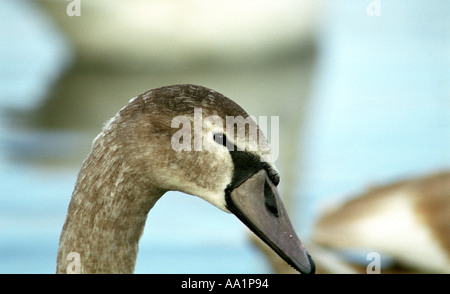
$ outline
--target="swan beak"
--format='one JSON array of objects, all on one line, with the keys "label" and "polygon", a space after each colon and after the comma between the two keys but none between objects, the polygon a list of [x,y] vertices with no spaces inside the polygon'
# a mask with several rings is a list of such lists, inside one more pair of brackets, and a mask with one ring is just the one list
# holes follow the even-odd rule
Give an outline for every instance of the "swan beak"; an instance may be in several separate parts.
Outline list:
[{"label": "swan beak", "polygon": [[232,212],[281,257],[290,265],[303,274],[311,274],[315,272],[315,266],[311,257],[300,241],[292,226],[276,187],[269,178],[265,170],[260,170],[233,190],[227,193],[227,208]]}]

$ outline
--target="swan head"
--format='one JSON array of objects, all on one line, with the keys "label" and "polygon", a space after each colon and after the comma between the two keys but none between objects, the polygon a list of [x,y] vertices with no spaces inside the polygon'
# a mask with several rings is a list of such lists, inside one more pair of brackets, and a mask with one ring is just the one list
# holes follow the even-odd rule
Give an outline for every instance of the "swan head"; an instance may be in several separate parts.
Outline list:
[{"label": "swan head", "polygon": [[209,202],[222,210],[235,214],[238,218],[294,268],[303,273],[313,273],[315,269],[314,263],[293,229],[277,189],[280,180],[279,175],[271,159],[270,146],[255,121],[238,105],[228,98],[219,93],[204,87],[193,85],[174,85],[151,90],[133,99],[108,123],[96,141],[114,141],[118,138],[121,143],[111,144],[121,151],[122,160],[128,169],[137,169],[133,172],[143,181],[163,192],[173,190],[197,196]]}]

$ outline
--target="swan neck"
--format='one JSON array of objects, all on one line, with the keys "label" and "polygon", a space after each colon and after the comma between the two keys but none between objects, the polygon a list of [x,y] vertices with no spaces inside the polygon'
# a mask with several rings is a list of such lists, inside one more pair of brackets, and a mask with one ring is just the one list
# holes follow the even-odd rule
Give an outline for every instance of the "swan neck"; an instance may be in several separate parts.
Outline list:
[{"label": "swan neck", "polygon": [[[138,250],[138,243],[144,228],[148,213],[158,199],[165,193],[142,180],[142,175],[130,168],[125,159],[119,157],[112,149],[96,150],[95,146],[84,163],[77,180],[61,235],[57,261],[57,273],[65,273],[72,271],[83,273],[133,273],[136,262]],[[73,259],[73,251],[78,260]]]}]

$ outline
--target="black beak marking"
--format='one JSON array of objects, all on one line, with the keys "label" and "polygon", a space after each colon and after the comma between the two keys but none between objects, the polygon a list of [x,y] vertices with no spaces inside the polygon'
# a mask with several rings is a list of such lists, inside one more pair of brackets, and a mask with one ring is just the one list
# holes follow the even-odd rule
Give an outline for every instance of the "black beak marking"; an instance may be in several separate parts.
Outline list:
[{"label": "black beak marking", "polygon": [[315,266],[311,257],[299,239],[292,226],[283,203],[278,193],[277,186],[279,182],[279,175],[266,162],[262,162],[259,157],[251,153],[240,151],[230,151],[231,156],[234,164],[234,169],[232,181],[225,190],[226,207],[234,214],[252,231],[262,240],[273,249],[276,253],[295,269],[304,274],[311,274],[315,272]]}]

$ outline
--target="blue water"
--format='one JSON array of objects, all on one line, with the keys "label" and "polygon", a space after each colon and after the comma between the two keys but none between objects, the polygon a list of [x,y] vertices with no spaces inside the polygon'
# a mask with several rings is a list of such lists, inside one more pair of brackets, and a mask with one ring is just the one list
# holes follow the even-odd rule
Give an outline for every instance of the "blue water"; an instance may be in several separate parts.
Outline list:
[{"label": "blue water", "polygon": [[[46,164],[47,161],[57,162],[73,155],[82,143],[92,139],[92,135],[81,132],[45,130],[26,127],[13,113],[24,111],[31,111],[39,106],[61,73],[71,64],[73,57],[68,41],[40,8],[31,1],[2,1],[0,3],[0,38],[1,42],[0,53],[0,263],[0,273],[54,273],[56,268],[56,256],[59,239],[67,208],[81,162],[66,164]],[[271,271],[258,251],[250,244],[245,226],[234,216],[223,212],[198,198],[170,191],[152,208],[140,245],[136,273],[265,273]]]},{"label": "blue water", "polygon": [[73,58],[69,43],[37,5],[31,1],[13,1],[1,0],[0,5],[0,16],[1,20],[0,31],[0,39],[2,44],[0,48],[0,104],[1,110],[7,107],[16,107],[22,109],[29,109],[38,106],[63,69],[68,66]]},{"label": "blue water", "polygon": [[325,14],[325,22],[318,34],[321,46],[305,131],[301,134],[299,144],[303,149],[303,160],[299,163],[305,171],[303,177],[299,179],[298,197],[303,197],[300,206],[299,228],[308,236],[312,227],[305,225],[313,223],[324,204],[337,199],[344,199],[365,190],[372,185],[381,184],[400,179],[450,169],[450,22],[448,18],[450,11],[450,1],[433,1],[433,5],[417,1],[381,1],[380,16],[367,16],[365,8],[371,1],[330,1]]},{"label": "blue water", "polygon": [[[306,127],[299,137],[299,152],[303,152],[298,165],[304,171],[298,179],[298,200],[294,224],[303,236],[308,236],[322,203],[360,191],[369,185],[450,168],[450,42],[449,1],[418,2],[381,0],[381,16],[370,18],[364,11],[369,1],[326,1],[325,20],[318,33],[319,55],[309,107]],[[63,158],[72,152],[77,140],[91,140],[87,134],[79,133],[30,130],[15,122],[10,110],[30,110],[40,104],[46,93],[72,58],[67,41],[39,8],[29,1],[0,1],[0,40],[0,142],[0,273],[54,273],[58,239],[80,163],[61,166],[21,160],[16,154],[25,157]],[[271,270],[248,240],[246,228],[233,216],[226,214],[198,198],[170,192],[160,200],[151,212],[141,243],[136,273],[265,273]]]}]

